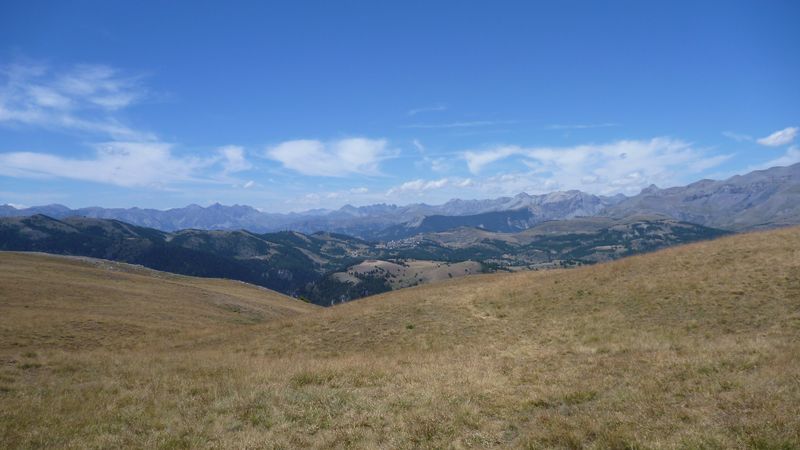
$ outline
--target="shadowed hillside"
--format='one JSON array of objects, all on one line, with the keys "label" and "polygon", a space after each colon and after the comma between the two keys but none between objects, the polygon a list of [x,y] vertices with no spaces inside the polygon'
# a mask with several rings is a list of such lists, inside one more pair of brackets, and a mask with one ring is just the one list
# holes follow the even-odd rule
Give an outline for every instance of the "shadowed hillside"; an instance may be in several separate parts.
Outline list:
[{"label": "shadowed hillside", "polygon": [[[0,349],[0,443],[4,447],[149,447],[182,448],[240,447],[471,448],[795,448],[800,446],[800,419],[796,413],[800,390],[800,227],[724,238],[578,269],[482,275],[406,289],[299,315],[256,323],[236,320],[201,301],[196,313],[198,322],[209,324],[206,332],[198,331],[190,312],[165,321],[161,306],[142,279],[127,302],[140,302],[129,322],[141,327],[141,345],[127,344],[117,329],[83,326],[79,341],[109,342],[107,346],[65,344],[77,332],[59,325],[69,313],[97,320],[120,305],[121,292],[90,287],[104,285],[106,278],[55,267],[40,288],[17,288],[35,282],[7,272],[18,255],[6,255],[0,282],[0,325],[4,344]],[[57,310],[46,306],[73,282],[86,286],[80,298]],[[30,328],[23,303],[37,308],[42,337]],[[25,256],[28,267],[50,267],[52,258]],[[173,323],[169,340],[163,335],[152,323]],[[182,305],[198,297],[197,291],[187,290]]]}]

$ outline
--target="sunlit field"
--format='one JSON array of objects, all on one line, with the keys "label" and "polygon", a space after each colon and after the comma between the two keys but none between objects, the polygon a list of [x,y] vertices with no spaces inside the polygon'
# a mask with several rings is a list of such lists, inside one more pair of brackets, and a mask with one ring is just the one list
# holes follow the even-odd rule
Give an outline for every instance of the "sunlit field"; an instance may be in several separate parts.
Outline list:
[{"label": "sunlit field", "polygon": [[241,283],[174,276],[124,265],[40,255],[3,253],[0,259],[0,448],[104,447],[193,448],[460,448],[483,447],[548,448],[798,448],[800,442],[800,259],[800,227],[731,237],[578,269],[475,276],[398,291],[324,309]]}]

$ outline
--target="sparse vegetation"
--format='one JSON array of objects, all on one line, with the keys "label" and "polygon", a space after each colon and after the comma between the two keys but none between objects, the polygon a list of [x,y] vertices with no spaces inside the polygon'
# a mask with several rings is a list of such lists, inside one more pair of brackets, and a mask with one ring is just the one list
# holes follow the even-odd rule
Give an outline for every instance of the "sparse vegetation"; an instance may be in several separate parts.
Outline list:
[{"label": "sparse vegetation", "polygon": [[729,237],[576,269],[480,275],[402,290],[323,309],[239,283],[186,277],[37,255],[0,254],[0,448],[104,447],[169,448],[686,448],[798,448],[800,444],[800,358],[800,228]]}]

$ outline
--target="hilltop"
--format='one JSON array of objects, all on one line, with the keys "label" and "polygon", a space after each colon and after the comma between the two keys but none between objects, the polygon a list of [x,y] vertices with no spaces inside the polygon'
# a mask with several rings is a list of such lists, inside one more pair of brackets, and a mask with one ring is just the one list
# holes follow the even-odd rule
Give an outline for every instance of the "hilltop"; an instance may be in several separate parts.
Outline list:
[{"label": "hilltop", "polygon": [[[3,342],[0,352],[0,443],[5,447],[161,447],[166,448],[261,447],[440,448],[444,447],[555,448],[794,448],[800,446],[800,420],[795,411],[800,399],[800,273],[800,227],[720,238],[577,269],[479,275],[396,291],[324,309],[298,304],[309,310],[259,322],[235,320],[204,305],[196,314],[209,331],[197,332],[192,320],[175,320],[168,340],[148,328],[151,319],[163,324],[161,299],[150,297],[148,280],[136,281],[137,291],[124,298],[119,291],[92,288],[108,282],[105,269],[53,266],[49,256],[3,254],[0,292],[19,292],[12,301],[0,295],[0,326],[5,336],[32,336]],[[117,329],[93,324],[109,312],[143,296],[152,299],[138,304],[130,325],[140,325],[140,345],[127,345]],[[78,300],[56,307],[75,284],[85,287]],[[184,306],[197,300],[196,291],[176,292]],[[37,332],[28,326],[28,308],[38,308]],[[8,269],[18,267],[28,274],[24,278]],[[66,319],[68,314],[86,317],[83,322]],[[75,342],[109,342],[104,345],[75,345]]]}]

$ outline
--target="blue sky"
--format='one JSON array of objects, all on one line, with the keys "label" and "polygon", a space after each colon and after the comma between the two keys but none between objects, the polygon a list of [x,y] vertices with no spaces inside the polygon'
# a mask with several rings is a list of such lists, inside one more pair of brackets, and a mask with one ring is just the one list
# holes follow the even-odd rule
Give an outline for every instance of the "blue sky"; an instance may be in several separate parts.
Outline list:
[{"label": "blue sky", "polygon": [[664,187],[800,161],[800,3],[795,1],[711,2],[217,2],[43,2],[29,0],[0,3],[0,202],[26,206],[58,202],[73,207],[89,206],[170,208],[195,203],[247,204],[273,212],[376,203],[440,203],[452,198],[481,198],[572,189],[602,194],[634,194],[651,183]]}]

